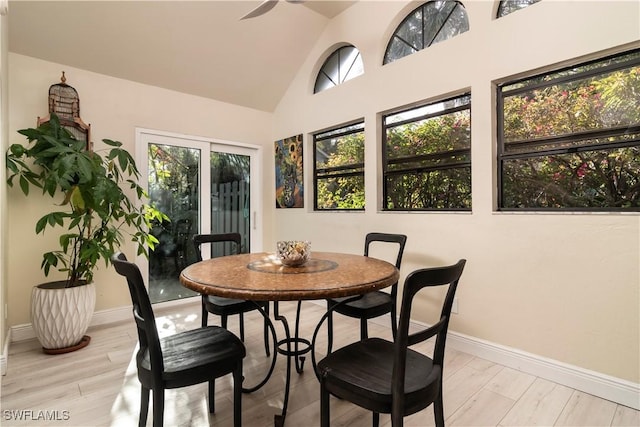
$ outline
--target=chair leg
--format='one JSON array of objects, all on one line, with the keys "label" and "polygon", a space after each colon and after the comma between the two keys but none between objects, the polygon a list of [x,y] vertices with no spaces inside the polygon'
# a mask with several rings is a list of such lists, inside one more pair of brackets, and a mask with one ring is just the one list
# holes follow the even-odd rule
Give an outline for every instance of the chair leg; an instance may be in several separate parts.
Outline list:
[{"label": "chair leg", "polygon": [[329,393],[324,386],[324,383],[321,382],[321,394],[320,398],[321,402],[321,427],[330,427],[330,406],[329,402],[330,398]]},{"label": "chair leg", "polygon": [[379,427],[379,419],[380,417],[378,412],[373,412],[372,422],[372,426],[375,427]]},{"label": "chair leg", "polygon": [[434,403],[434,409],[435,423],[436,427],[445,427],[444,418],[443,402],[442,383],[442,378],[440,381],[440,389],[437,397]]},{"label": "chair leg", "polygon": [[396,310],[395,303],[394,303],[391,310],[391,320],[392,336],[394,341],[395,341],[397,334],[397,314]]},{"label": "chair leg", "polygon": [[228,320],[226,315],[221,315],[221,326],[225,329],[227,329],[227,325],[228,321],[226,320]]},{"label": "chair leg", "polygon": [[244,315],[243,313],[239,313],[239,323],[240,335],[241,341],[245,342],[244,341]]},{"label": "chair leg", "polygon": [[391,426],[394,427],[403,427],[403,414],[401,413],[392,413],[391,416]]},{"label": "chair leg", "polygon": [[360,322],[361,330],[361,340],[367,339],[368,338],[368,334],[367,319],[362,318]]},{"label": "chair leg", "polygon": [[164,388],[159,388],[157,389],[153,389],[153,427],[163,427],[164,402]]},{"label": "chair leg", "polygon": [[[269,336],[269,332],[268,321],[266,317],[264,320],[264,338],[265,352],[267,357],[270,356]],[[268,301],[264,309],[264,310],[267,316],[269,315],[269,304]]]},{"label": "chair leg", "polygon": [[201,313],[202,311],[201,318],[201,325],[202,327],[206,327],[208,324],[208,312],[205,306],[204,302],[202,302]]},{"label": "chair leg", "polygon": [[209,413],[213,414],[214,412],[215,414],[215,379],[208,382],[208,401]]},{"label": "chair leg", "polygon": [[143,385],[141,388],[141,401],[140,410],[139,423],[139,427],[144,427],[146,426],[148,411],[149,403],[149,399],[150,389],[146,388]]},{"label": "chair leg", "polygon": [[234,391],[234,403],[233,401],[234,409],[234,427],[242,427],[242,385],[243,381],[242,366],[242,362],[239,362],[238,367],[233,371]]},{"label": "chair leg", "polygon": [[[327,354],[330,354],[332,350],[333,340],[333,313],[329,313],[327,317],[328,342]],[[329,306],[327,303],[327,308],[329,311]]]}]

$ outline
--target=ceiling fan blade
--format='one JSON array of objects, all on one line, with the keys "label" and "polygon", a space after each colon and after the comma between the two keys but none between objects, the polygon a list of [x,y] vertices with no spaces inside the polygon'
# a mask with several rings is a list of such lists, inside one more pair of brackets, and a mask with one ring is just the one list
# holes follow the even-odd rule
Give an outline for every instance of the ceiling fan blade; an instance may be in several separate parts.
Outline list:
[{"label": "ceiling fan blade", "polygon": [[262,15],[272,9],[277,4],[278,0],[264,0],[260,5],[251,11],[247,14],[241,17],[240,20],[248,19],[251,18]]}]

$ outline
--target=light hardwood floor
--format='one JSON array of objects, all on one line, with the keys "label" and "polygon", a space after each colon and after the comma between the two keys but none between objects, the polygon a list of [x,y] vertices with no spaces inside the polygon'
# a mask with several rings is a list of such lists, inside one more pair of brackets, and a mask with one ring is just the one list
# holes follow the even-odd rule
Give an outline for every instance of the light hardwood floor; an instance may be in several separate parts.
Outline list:
[{"label": "light hardwood floor", "polygon": [[[10,348],[7,374],[3,377],[0,398],[2,412],[0,422],[4,426],[137,426],[140,387],[136,377],[135,354],[137,339],[135,328],[133,320],[90,329],[91,343],[86,349],[64,355],[44,356],[35,340],[13,343]],[[452,349],[447,349],[444,386],[446,425],[454,426],[640,426],[640,412]],[[206,384],[167,391],[165,407],[165,426],[232,426],[231,378],[218,379],[216,393],[216,414],[209,416],[206,407]],[[285,358],[279,355],[274,376],[262,389],[250,394],[243,394],[243,426],[272,426],[274,414],[279,413],[282,404]],[[319,386],[308,359],[303,374],[293,374],[286,426],[319,426]],[[256,314],[248,314],[245,319],[248,356],[245,360],[245,386],[253,384],[266,372],[269,360],[264,353],[261,318]],[[161,334],[199,327],[199,301],[169,311],[155,313]],[[332,426],[371,426],[371,414],[347,402],[331,399]],[[335,315],[336,348],[358,338],[359,330],[357,320]],[[306,301],[303,307],[301,336],[310,336],[323,311],[322,306]],[[407,426],[427,426],[434,425],[432,407],[404,419]],[[370,335],[390,338],[390,328],[370,322]],[[292,322],[295,312],[295,303],[281,303],[281,309]],[[322,357],[327,330],[322,330],[318,357]],[[430,352],[432,344],[428,342],[415,348],[420,351]],[[381,426],[390,426],[389,416],[381,415]],[[237,324],[231,318],[229,328],[237,333]],[[218,324],[218,318],[210,316],[210,324]]]}]

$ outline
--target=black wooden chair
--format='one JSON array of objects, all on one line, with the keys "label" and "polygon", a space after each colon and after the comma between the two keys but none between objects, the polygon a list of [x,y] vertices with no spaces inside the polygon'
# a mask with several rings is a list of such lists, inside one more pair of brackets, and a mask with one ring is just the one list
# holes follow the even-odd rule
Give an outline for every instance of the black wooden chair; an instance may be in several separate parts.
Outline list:
[{"label": "black wooden chair", "polygon": [[146,425],[149,402],[149,392],[153,390],[153,427],[163,426],[165,389],[179,388],[205,382],[209,383],[208,405],[210,414],[214,412],[215,379],[232,373],[234,385],[234,426],[241,427],[241,399],[243,376],[243,359],[246,353],[244,345],[237,336],[223,328],[214,326],[181,332],[164,338],[159,338],[152,307],[139,269],[136,264],[128,262],[123,254],[119,253],[113,256],[111,260],[117,272],[126,277],[133,304],[133,315],[138,329],[139,347],[136,357],[138,378],[142,386],[139,427]]},{"label": "black wooden chair", "polygon": [[[363,295],[359,299],[341,304],[340,303],[347,299],[353,299],[353,297],[337,298],[327,300],[327,309],[332,310],[346,316],[360,319],[361,339],[368,339],[368,330],[367,323],[368,319],[375,318],[390,313],[393,338],[395,338],[397,329],[396,322],[396,307],[397,283],[391,287],[391,292],[376,291]],[[378,242],[394,244],[398,244],[398,249],[395,266],[400,269],[407,236],[399,234],[378,233],[374,232],[366,235],[365,242],[364,255],[369,256],[370,245],[374,242]],[[331,352],[333,341],[333,318],[332,313],[327,317],[328,339],[328,352]]]},{"label": "black wooden chair", "polygon": [[[442,390],[443,366],[446,339],[451,310],[458,282],[467,260],[461,260],[455,265],[417,270],[408,275],[404,283],[398,333],[394,343],[375,337],[348,345],[330,354],[318,363],[317,371],[321,385],[321,427],[328,427],[330,423],[329,396],[334,395],[373,412],[373,426],[379,426],[379,413],[391,413],[392,427],[402,427],[404,416],[415,413],[434,403],[435,426],[444,426],[444,416]],[[423,288],[448,285],[439,320],[436,324],[422,331],[409,334],[411,307],[415,295]],[[432,359],[407,347],[436,336]]]},{"label": "black wooden chair", "polygon": [[[228,316],[239,314],[240,339],[244,342],[244,318],[243,314],[250,311],[257,310],[259,305],[268,315],[269,311],[269,301],[254,303],[256,302],[202,294],[202,327],[207,326],[208,322],[208,313],[212,313],[221,317],[221,323],[222,327],[227,328],[227,324]],[[221,234],[200,234],[194,235],[193,240],[197,260],[202,262],[201,247],[204,244],[211,244],[211,247],[217,243],[223,244],[230,243],[236,247],[232,249],[235,253],[241,253],[241,235],[238,233],[223,233]],[[268,357],[270,353],[268,335],[268,322],[266,318],[264,320],[264,334],[265,351]]]}]

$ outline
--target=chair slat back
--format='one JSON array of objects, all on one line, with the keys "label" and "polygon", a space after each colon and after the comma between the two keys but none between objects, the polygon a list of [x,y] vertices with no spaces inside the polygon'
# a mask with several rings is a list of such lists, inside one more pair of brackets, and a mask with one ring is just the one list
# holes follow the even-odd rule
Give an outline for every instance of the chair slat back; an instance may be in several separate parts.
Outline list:
[{"label": "chair slat back", "polygon": [[[462,259],[455,264],[447,267],[427,268],[414,271],[405,278],[399,322],[394,352],[394,365],[392,377],[392,391],[394,398],[394,410],[401,412],[404,389],[404,384],[406,369],[406,360],[407,348],[409,344],[415,344],[436,335],[436,341],[433,356],[433,363],[442,367],[443,363],[446,338],[453,301],[459,280],[467,260]],[[443,304],[439,321],[425,331],[409,334],[409,328],[412,304],[416,294],[425,287],[448,286],[447,292]],[[396,396],[400,398],[400,402],[396,402]]]},{"label": "chair slat back", "polygon": [[193,240],[196,256],[198,261],[202,261],[201,246],[204,244],[209,243],[213,245],[215,243],[235,243],[235,253],[241,253],[241,235],[238,233],[221,233],[219,234],[200,234],[194,235]]},{"label": "chair slat back", "polygon": [[376,242],[394,243],[398,244],[398,251],[395,264],[396,268],[400,269],[401,264],[404,250],[407,238],[407,235],[375,232],[367,234],[365,238],[365,243],[364,256],[369,256],[369,252],[371,243]]},{"label": "chair slat back", "polygon": [[126,278],[133,306],[133,314],[137,327],[138,335],[140,346],[137,356],[137,361],[139,364],[145,351],[148,350],[152,369],[152,371],[160,373],[164,370],[162,353],[155,318],[150,300],[140,271],[137,265],[128,261],[125,255],[121,253],[117,253],[112,256],[111,261],[118,273]]}]

